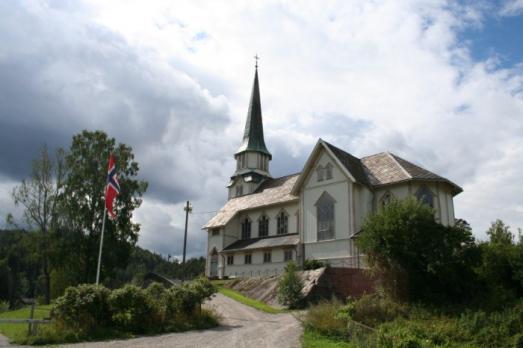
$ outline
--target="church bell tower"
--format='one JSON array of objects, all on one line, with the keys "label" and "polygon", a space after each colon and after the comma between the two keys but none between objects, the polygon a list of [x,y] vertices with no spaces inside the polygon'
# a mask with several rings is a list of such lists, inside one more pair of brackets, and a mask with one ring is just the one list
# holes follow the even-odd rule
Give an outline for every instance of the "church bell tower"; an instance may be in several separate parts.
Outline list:
[{"label": "church bell tower", "polygon": [[269,170],[269,162],[272,158],[271,153],[267,150],[264,139],[262,116],[257,66],[256,62],[254,80],[242,143],[238,150],[234,155],[236,162],[236,170],[232,177],[228,186],[229,192],[229,199],[240,196],[253,193],[262,181],[271,177]]}]

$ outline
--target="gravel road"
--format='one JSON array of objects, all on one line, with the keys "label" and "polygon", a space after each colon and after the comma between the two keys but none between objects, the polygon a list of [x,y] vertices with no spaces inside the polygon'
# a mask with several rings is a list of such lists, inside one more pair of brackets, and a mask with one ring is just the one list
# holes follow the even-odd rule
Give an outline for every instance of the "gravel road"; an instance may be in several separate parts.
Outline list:
[{"label": "gravel road", "polygon": [[130,347],[134,348],[143,347],[151,348],[156,347],[218,347],[222,348],[235,347],[259,348],[266,347],[300,347],[299,341],[302,331],[300,324],[291,313],[277,314],[268,314],[244,305],[218,293],[206,306],[213,308],[222,316],[222,325],[215,329],[137,338],[135,339],[98,342],[60,346],[73,348]]}]

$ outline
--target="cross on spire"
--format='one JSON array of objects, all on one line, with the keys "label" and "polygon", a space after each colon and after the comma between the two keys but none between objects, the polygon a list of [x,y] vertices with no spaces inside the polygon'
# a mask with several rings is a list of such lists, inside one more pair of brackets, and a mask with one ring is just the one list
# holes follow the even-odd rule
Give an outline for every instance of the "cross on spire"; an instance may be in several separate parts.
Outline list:
[{"label": "cross on spire", "polygon": [[257,54],[254,56],[255,62],[255,67],[257,70],[258,66],[258,60],[260,59],[258,55]]}]

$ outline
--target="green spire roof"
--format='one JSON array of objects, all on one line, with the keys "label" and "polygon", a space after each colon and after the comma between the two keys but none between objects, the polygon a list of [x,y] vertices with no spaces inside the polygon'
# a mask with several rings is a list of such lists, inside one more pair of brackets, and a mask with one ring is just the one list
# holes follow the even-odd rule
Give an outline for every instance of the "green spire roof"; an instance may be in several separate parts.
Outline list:
[{"label": "green spire roof", "polygon": [[251,95],[250,101],[242,144],[236,153],[237,154],[248,151],[254,151],[263,153],[272,158],[272,156],[265,146],[263,131],[262,114],[260,96],[258,76],[257,68],[256,67],[253,87]]}]

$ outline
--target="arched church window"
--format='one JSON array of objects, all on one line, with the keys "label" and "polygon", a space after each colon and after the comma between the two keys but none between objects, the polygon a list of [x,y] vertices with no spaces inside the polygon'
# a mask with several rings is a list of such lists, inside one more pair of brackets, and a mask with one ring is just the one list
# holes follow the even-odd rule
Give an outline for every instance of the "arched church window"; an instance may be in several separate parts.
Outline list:
[{"label": "arched church window", "polygon": [[241,235],[242,239],[250,239],[251,237],[251,222],[249,218],[248,217],[244,219],[241,225]]},{"label": "arched church window", "polygon": [[269,235],[269,220],[268,218],[264,213],[260,218],[258,222],[259,233],[259,237],[264,237]]},{"label": "arched church window", "polygon": [[390,191],[388,191],[384,193],[381,199],[381,206],[384,207],[390,203],[393,199],[394,197]]},{"label": "arched church window", "polygon": [[327,180],[332,179],[332,169],[333,167],[331,163],[328,163],[325,167],[325,175]]},{"label": "arched church window", "polygon": [[424,185],[417,191],[416,196],[417,198],[421,203],[426,204],[432,208],[434,207],[434,196],[433,194],[427,186]]},{"label": "arched church window", "polygon": [[288,232],[288,214],[284,211],[282,211],[278,214],[277,219],[277,234],[287,234]]},{"label": "arched church window", "polygon": [[316,203],[317,213],[317,240],[319,241],[323,240],[334,239],[335,235],[335,204],[336,202],[325,190]]},{"label": "arched church window", "polygon": [[324,168],[320,165],[318,165],[316,169],[317,177],[317,181],[323,181],[324,179]]}]

